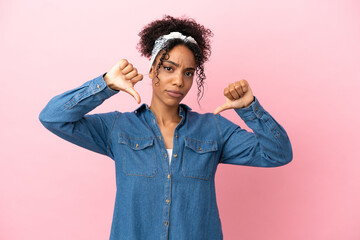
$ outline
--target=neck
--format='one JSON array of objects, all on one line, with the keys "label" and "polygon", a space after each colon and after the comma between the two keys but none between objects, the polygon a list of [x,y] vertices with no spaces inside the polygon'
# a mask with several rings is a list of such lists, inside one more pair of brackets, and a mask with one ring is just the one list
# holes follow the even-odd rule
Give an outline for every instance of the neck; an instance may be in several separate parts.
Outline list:
[{"label": "neck", "polygon": [[179,113],[179,105],[173,106],[169,106],[159,101],[156,101],[155,98],[152,98],[150,109],[152,111],[156,118],[158,125],[163,126],[168,126],[172,124],[177,123],[176,124],[180,122],[181,118],[178,113]]}]

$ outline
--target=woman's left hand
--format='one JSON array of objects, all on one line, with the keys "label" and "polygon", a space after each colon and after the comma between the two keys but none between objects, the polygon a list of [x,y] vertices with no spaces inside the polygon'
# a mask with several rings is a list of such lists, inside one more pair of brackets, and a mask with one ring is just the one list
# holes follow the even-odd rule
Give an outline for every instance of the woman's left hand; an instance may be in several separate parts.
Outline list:
[{"label": "woman's left hand", "polygon": [[226,103],[218,107],[214,110],[214,114],[217,114],[225,110],[230,109],[242,108],[250,106],[250,104],[254,101],[254,97],[251,89],[247,81],[243,79],[244,80],[237,81],[233,83],[230,83],[228,87],[224,89],[224,95],[226,99]]}]

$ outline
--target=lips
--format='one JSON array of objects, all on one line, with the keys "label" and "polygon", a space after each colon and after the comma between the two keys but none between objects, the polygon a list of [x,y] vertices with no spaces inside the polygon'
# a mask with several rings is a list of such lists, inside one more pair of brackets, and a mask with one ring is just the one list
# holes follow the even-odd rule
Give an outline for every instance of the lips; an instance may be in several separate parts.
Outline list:
[{"label": "lips", "polygon": [[180,92],[176,91],[166,90],[166,91],[168,94],[169,95],[172,97],[178,98],[183,96],[184,95]]}]

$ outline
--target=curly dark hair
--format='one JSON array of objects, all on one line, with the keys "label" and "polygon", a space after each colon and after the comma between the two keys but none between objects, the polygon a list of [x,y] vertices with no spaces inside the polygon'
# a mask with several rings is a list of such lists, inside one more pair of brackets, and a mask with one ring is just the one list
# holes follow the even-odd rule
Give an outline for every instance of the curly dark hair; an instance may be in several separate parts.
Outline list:
[{"label": "curly dark hair", "polygon": [[181,44],[186,46],[193,52],[197,66],[196,71],[197,79],[196,79],[198,91],[197,96],[198,105],[203,95],[204,86],[204,81],[206,78],[204,71],[204,63],[207,61],[211,54],[211,49],[209,37],[213,36],[212,31],[197,23],[194,19],[185,17],[175,18],[169,15],[164,15],[163,19],[154,21],[146,25],[139,33],[140,39],[139,43],[137,44],[137,48],[142,55],[150,59],[155,42],[160,36],[168,34],[172,32],[180,32],[184,35],[193,37],[197,43],[186,42],[181,39],[170,39],[166,44],[162,51],[164,51],[156,68],[156,76],[158,79],[159,70],[164,60],[168,59],[170,50],[177,45]]}]

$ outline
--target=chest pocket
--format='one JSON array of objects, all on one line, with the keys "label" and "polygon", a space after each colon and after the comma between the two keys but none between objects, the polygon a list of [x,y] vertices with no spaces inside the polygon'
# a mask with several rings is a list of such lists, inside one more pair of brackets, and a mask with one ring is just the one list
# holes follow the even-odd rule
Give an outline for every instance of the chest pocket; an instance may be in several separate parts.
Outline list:
[{"label": "chest pocket", "polygon": [[157,161],[154,146],[154,137],[146,138],[133,138],[123,135],[119,135],[118,142],[121,146],[121,153],[124,173],[128,175],[135,175],[149,177],[154,177],[157,172]]},{"label": "chest pocket", "polygon": [[185,144],[183,156],[183,162],[181,171],[184,176],[187,177],[197,178],[205,180],[209,180],[212,175],[215,163],[215,154],[217,150],[217,141],[201,141],[189,138],[185,138]]}]

